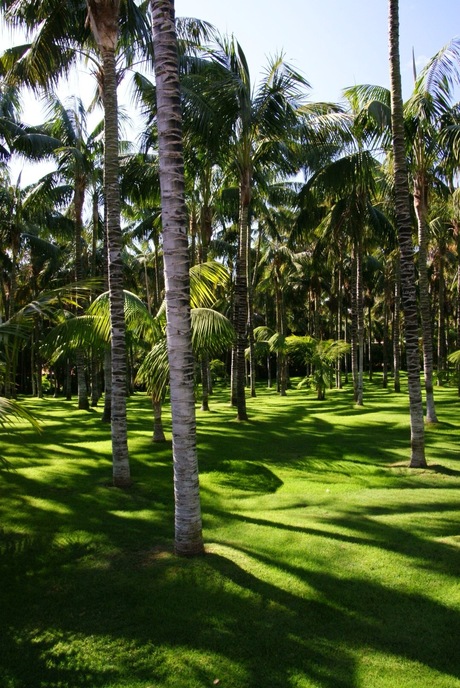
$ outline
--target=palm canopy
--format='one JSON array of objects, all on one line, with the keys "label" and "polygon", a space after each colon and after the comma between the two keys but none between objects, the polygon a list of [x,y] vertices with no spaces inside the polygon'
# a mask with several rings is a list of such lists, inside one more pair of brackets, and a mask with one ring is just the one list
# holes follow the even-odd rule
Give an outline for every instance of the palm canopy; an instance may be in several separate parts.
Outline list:
[{"label": "palm canopy", "polygon": [[[91,70],[101,85],[103,77],[101,65],[97,53],[95,40],[88,21],[88,2],[84,0],[70,0],[66,3],[59,0],[26,0],[19,3],[12,0],[0,0],[0,14],[11,27],[21,29],[26,32],[28,41],[4,51],[0,59],[0,73],[11,83],[26,86],[37,92],[57,88],[60,78],[67,78],[75,64],[82,60],[91,65]],[[133,0],[117,0],[120,14],[118,25],[118,71],[120,80],[125,71],[135,60],[152,56],[152,45],[149,19],[144,7]],[[103,5],[114,5],[113,0],[109,0]]]}]

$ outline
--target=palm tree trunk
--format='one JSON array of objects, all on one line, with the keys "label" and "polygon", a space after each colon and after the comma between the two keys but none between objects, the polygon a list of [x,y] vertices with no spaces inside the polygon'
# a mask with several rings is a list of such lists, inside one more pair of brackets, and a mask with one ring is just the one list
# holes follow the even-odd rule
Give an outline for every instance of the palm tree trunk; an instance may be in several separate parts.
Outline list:
[{"label": "palm tree trunk", "polygon": [[[75,230],[75,274],[77,283],[83,279],[82,250],[82,229],[83,221],[82,217],[86,183],[84,176],[76,175],[74,194]],[[79,348],[76,352],[77,382],[78,388],[78,410],[89,410],[88,392],[86,378],[86,358],[83,349]],[[77,305],[76,312],[78,313],[80,309]]]},{"label": "palm tree trunk", "polygon": [[101,420],[104,423],[111,423],[112,405],[112,380],[111,349],[110,344],[104,351],[103,365],[104,371],[104,408]]},{"label": "palm tree trunk", "polygon": [[250,187],[250,174],[248,170],[241,180],[240,187],[239,230],[239,247],[236,265],[236,272],[234,292],[234,324],[236,335],[236,350],[235,383],[237,419],[241,421],[247,420],[245,389],[246,367],[245,353],[247,342],[246,330],[248,317],[248,296],[247,263]]},{"label": "palm tree trunk", "polygon": [[437,355],[438,385],[441,385],[445,381],[446,367],[446,353],[447,349],[446,338],[446,324],[445,271],[444,266],[446,246],[442,237],[439,241],[438,251],[439,255],[438,282],[438,332]]},{"label": "palm tree trunk", "polygon": [[358,361],[357,391],[355,403],[359,406],[363,406],[363,386],[364,364],[364,316],[363,295],[362,272],[362,252],[361,241],[358,239],[356,247],[356,300],[357,322]]},{"label": "palm tree trunk", "polygon": [[358,397],[359,373],[359,356],[358,333],[358,315],[357,292],[356,276],[357,272],[356,263],[356,253],[354,252],[352,257],[351,274],[350,283],[351,281],[351,368],[354,393],[354,402],[357,403]]},{"label": "palm tree trunk", "polygon": [[400,385],[401,351],[400,341],[401,325],[401,304],[400,281],[400,257],[398,256],[395,272],[394,285],[394,296],[393,319],[393,335],[392,339],[393,343],[393,365],[394,391],[399,394],[401,390]]},{"label": "palm tree trunk", "polygon": [[157,94],[157,116],[159,143],[159,150],[166,302],[168,356],[170,371],[170,387],[172,422],[175,508],[175,550],[177,554],[188,556],[202,554],[204,550],[203,544],[196,441],[196,431],[193,368],[194,364],[191,341],[191,329],[187,227],[182,140],[182,128],[178,62],[173,0],[150,0],[154,43],[154,60]]},{"label": "palm tree trunk", "polygon": [[415,282],[415,267],[413,258],[412,233],[405,147],[403,107],[399,51],[399,0],[389,0],[389,40],[392,138],[394,161],[395,199],[396,220],[401,257],[401,273],[402,301],[405,318],[405,334],[410,410],[411,446],[410,467],[426,467],[424,432],[424,424],[420,377],[420,366],[418,344],[418,324]]},{"label": "palm tree trunk", "polygon": [[[337,277],[337,318],[336,337],[337,341],[342,340],[343,328],[343,269],[342,248],[340,245],[340,254]],[[336,366],[336,386],[338,390],[342,388],[342,358],[338,356]]]},{"label": "palm tree trunk", "polygon": [[209,397],[210,379],[209,362],[209,358],[207,355],[203,355],[201,361],[201,371],[202,393],[202,397],[201,410],[208,412],[209,410]]},{"label": "palm tree trunk", "polygon": [[422,327],[423,357],[426,400],[426,422],[431,423],[438,423],[436,414],[433,387],[433,338],[427,262],[428,229],[427,224],[427,191],[423,176],[419,176],[415,179],[414,190],[414,207],[417,219],[419,246],[418,262],[419,280],[419,297]]},{"label": "palm tree trunk", "polygon": [[161,399],[157,399],[153,393],[152,395],[152,404],[154,419],[153,437],[152,440],[154,442],[165,442],[166,438],[164,432],[162,421],[162,404]]},{"label": "palm tree trunk", "polygon": [[126,398],[126,359],[121,226],[120,225],[120,196],[119,183],[117,75],[115,53],[118,35],[119,4],[118,0],[87,0],[89,22],[102,57],[103,71],[104,138],[104,184],[107,231],[109,294],[111,327],[111,367],[112,389],[111,427],[113,471],[113,484],[118,487],[125,487],[131,485],[127,435]]}]

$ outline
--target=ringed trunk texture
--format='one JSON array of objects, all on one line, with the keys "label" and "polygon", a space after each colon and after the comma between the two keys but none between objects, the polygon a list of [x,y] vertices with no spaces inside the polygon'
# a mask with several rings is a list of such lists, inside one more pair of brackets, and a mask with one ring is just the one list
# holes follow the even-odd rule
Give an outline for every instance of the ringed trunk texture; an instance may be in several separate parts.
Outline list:
[{"label": "ringed trunk texture", "polygon": [[102,91],[104,111],[104,184],[108,257],[108,273],[111,331],[111,376],[112,380],[111,423],[113,474],[113,484],[117,487],[128,487],[131,483],[127,436],[126,397],[126,358],[122,250],[122,237],[120,221],[120,201],[118,144],[119,138],[118,121],[117,79],[115,54],[118,38],[119,0],[87,0],[89,22],[102,58],[103,70],[103,84]]},{"label": "ringed trunk texture", "polygon": [[200,502],[196,435],[194,384],[194,360],[192,355],[187,226],[187,216],[185,202],[181,107],[178,67],[177,41],[175,29],[174,4],[173,0],[150,0],[154,43],[154,61],[157,95],[157,120],[158,128],[165,281],[168,355],[170,372],[175,509],[175,552],[179,555],[190,556],[204,553]]},{"label": "ringed trunk texture", "polygon": [[423,411],[420,378],[420,366],[418,344],[418,320],[415,281],[415,267],[413,258],[412,229],[410,213],[409,191],[405,150],[403,107],[399,51],[399,0],[389,0],[389,41],[392,139],[394,160],[395,200],[396,219],[401,257],[401,273],[402,303],[404,312],[406,348],[410,409],[411,445],[410,467],[426,467]]}]

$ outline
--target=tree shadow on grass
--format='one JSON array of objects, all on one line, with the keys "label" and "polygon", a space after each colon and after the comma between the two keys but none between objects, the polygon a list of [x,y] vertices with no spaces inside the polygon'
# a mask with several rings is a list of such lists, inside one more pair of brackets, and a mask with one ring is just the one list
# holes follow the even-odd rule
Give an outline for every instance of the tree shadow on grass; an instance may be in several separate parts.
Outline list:
[{"label": "tree shadow on grass", "polygon": [[[356,688],[363,685],[357,662],[364,662],[366,653],[376,653],[424,666],[446,676],[445,686],[457,686],[460,677],[457,644],[460,631],[460,614],[428,597],[388,588],[369,580],[342,577],[338,572],[311,569],[307,550],[304,565],[296,566],[263,554],[257,548],[214,545],[203,559],[184,562],[161,550],[120,553],[107,559],[105,568],[96,568],[78,552],[79,561],[69,569],[61,562],[55,562],[56,578],[50,579],[37,573],[33,582],[25,583],[25,573],[17,579],[30,606],[27,611],[10,609],[2,671],[13,687],[61,686],[66,688],[101,685],[122,686],[128,680],[161,687],[212,685],[214,678],[233,688],[283,688],[303,684],[319,688]],[[269,581],[272,575],[288,584],[291,579],[298,583],[292,590]],[[424,684],[415,680],[411,685],[421,688]],[[27,664],[20,663],[21,650]]]},{"label": "tree shadow on grass", "polygon": [[[310,571],[306,568],[277,563],[252,550],[242,550],[248,555],[268,566],[274,566],[312,587],[324,602],[320,604],[312,603],[272,586],[240,569],[227,559],[217,560],[216,565],[239,584],[292,611],[290,637],[297,635],[304,639],[322,638],[326,647],[343,649],[369,648],[374,651],[397,656],[425,665],[454,679],[460,679],[460,663],[457,650],[457,642],[460,632],[460,613],[422,595],[405,593],[360,579],[341,578],[330,572]],[[353,676],[343,677],[344,685],[355,685]],[[308,674],[308,665],[300,660],[298,668]],[[337,662],[330,656],[333,667],[337,668]],[[317,685],[329,685],[325,681]]]},{"label": "tree shadow on grass", "polygon": [[234,489],[258,493],[274,493],[283,485],[283,481],[278,478],[274,473],[265,466],[258,463],[249,461],[228,460],[224,460],[219,462],[215,462],[211,467],[201,471],[202,474],[206,472],[212,474],[213,481]]}]

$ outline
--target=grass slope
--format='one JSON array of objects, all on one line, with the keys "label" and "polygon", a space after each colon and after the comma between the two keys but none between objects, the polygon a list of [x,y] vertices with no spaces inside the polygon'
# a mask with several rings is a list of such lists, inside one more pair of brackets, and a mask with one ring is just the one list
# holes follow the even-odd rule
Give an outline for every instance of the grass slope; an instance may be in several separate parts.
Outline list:
[{"label": "grass slope", "polygon": [[409,440],[407,398],[368,384],[363,409],[353,408],[350,390],[330,392],[325,402],[317,402],[311,392],[292,390],[285,399],[261,387],[257,399],[248,399],[249,423],[238,423],[224,393],[213,396],[210,413],[197,412],[203,516],[207,555],[191,561],[172,556],[173,518],[171,444],[151,444],[152,420],[149,399],[140,393],[129,400],[129,433],[134,485],[124,492],[111,487],[110,430],[100,422],[101,410],[77,411],[72,403],[54,399],[26,400],[27,408],[40,418],[44,430],[40,435],[22,424],[11,435],[2,434],[0,452],[14,467],[0,472],[0,687],[7,688],[200,688],[216,685],[234,688],[460,688],[460,639],[459,402],[454,389],[436,389],[439,425],[427,428],[428,470],[407,469]]}]

